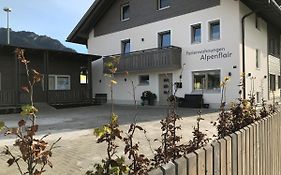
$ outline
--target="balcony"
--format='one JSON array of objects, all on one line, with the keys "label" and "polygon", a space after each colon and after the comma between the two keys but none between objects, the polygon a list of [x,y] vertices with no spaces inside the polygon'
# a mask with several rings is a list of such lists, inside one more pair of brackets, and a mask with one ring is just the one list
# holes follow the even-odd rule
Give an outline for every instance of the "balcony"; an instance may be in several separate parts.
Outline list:
[{"label": "balcony", "polygon": [[131,72],[154,71],[166,71],[180,69],[181,67],[181,56],[182,52],[181,48],[173,46],[169,46],[171,47],[161,48],[157,48],[132,52],[127,54],[110,56],[106,57],[103,59],[104,63],[104,73],[109,73],[107,64],[112,61],[114,58],[120,58],[118,63],[117,64],[117,69],[116,73]]}]

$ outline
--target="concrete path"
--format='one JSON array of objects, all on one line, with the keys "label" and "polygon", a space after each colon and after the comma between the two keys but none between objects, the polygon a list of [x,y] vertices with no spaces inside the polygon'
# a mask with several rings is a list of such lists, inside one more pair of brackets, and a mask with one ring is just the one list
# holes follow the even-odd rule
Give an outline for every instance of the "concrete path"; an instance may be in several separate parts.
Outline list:
[{"label": "concrete path", "polygon": [[[93,135],[93,129],[102,125],[108,122],[110,111],[110,107],[109,105],[74,108],[56,110],[45,105],[39,105],[38,122],[40,126],[39,131],[40,129],[39,135],[43,135],[47,133],[53,133],[47,140],[51,142],[62,136],[62,140],[58,144],[60,147],[54,150],[53,156],[51,160],[54,165],[53,169],[47,171],[46,175],[75,175],[84,174],[87,170],[92,169],[94,163],[99,161],[105,156],[105,145],[96,143],[96,139]],[[130,123],[134,121],[134,117],[137,113],[137,121],[147,132],[146,138],[141,132],[137,132],[136,135],[135,140],[141,142],[141,152],[142,152],[151,157],[153,154],[153,150],[159,146],[159,143],[152,140],[156,139],[160,139],[161,132],[160,127],[160,120],[164,118],[167,114],[167,109],[161,106],[147,107],[139,106],[137,112],[136,111],[133,106],[115,106],[114,111],[119,117],[120,125],[124,132],[126,132]],[[187,142],[192,136],[192,127],[196,124],[196,120],[198,109],[178,108],[178,114],[184,118],[178,124],[182,126],[182,130],[178,133],[183,136],[183,141]],[[202,121],[201,126],[202,130],[209,130],[205,132],[211,137],[216,134],[216,130],[209,122],[214,121],[218,118],[218,114],[216,111],[208,109],[203,109],[203,115],[204,121]],[[8,158],[4,156],[0,156],[0,175],[16,174],[17,172],[15,166],[8,168],[6,162]],[[0,120],[5,121],[8,127],[16,126],[19,116],[14,114],[12,115],[0,115]],[[3,149],[3,145],[9,145],[12,149],[16,151],[12,146],[13,139],[0,136],[0,149]],[[123,147],[121,146],[119,150],[122,152]]]}]

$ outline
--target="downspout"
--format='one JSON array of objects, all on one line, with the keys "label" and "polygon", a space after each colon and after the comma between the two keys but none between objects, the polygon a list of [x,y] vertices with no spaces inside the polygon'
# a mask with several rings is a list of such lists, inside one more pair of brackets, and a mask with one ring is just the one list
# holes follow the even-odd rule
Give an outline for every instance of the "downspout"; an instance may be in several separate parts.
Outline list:
[{"label": "downspout", "polygon": [[242,65],[243,81],[242,85],[243,95],[243,99],[246,99],[246,82],[245,67],[245,49],[246,51],[245,44],[245,22],[246,18],[250,16],[255,13],[255,11],[251,11],[251,12],[247,14],[242,17]]}]

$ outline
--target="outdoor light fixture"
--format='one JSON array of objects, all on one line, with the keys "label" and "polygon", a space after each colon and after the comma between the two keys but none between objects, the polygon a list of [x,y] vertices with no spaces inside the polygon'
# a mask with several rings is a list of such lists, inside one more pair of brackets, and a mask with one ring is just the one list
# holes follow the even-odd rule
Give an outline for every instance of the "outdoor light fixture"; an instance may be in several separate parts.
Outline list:
[{"label": "outdoor light fixture", "polygon": [[9,13],[12,11],[11,8],[6,7],[2,9],[6,12],[7,12],[7,43],[9,46],[10,42],[10,35],[9,20]]}]

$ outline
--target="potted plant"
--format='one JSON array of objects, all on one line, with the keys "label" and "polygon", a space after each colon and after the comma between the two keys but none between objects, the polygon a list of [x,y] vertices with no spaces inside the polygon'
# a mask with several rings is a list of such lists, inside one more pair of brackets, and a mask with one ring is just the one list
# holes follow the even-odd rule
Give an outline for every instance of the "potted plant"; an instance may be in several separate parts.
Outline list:
[{"label": "potted plant", "polygon": [[144,91],[142,94],[141,98],[142,100],[142,105],[143,105],[147,104],[153,106],[151,105],[155,105],[155,101],[157,97],[156,94],[155,94],[150,91]]}]

